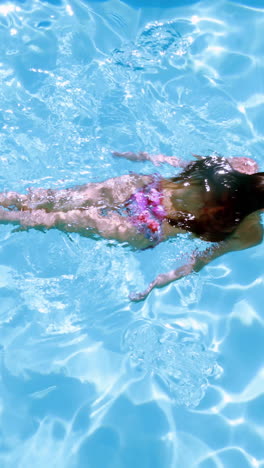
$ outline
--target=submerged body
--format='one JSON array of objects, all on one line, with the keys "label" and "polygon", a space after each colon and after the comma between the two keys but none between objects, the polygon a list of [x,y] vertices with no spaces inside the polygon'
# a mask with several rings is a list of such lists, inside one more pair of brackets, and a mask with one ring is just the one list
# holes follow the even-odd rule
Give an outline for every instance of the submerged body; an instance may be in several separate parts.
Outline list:
[{"label": "submerged body", "polygon": [[244,158],[235,158],[228,160],[217,157],[201,158],[197,161],[187,164],[176,158],[160,155],[151,157],[145,153],[114,153],[118,156],[133,160],[151,159],[155,163],[167,163],[184,169],[177,177],[166,179],[156,174],[152,175],[129,174],[99,183],[93,183],[63,190],[40,189],[30,190],[25,194],[10,192],[0,194],[0,221],[18,224],[25,228],[34,227],[57,228],[67,232],[78,232],[87,236],[96,235],[121,242],[126,242],[139,249],[151,247],[180,233],[189,232],[205,240],[219,243],[202,256],[192,257],[189,264],[164,275],[159,275],[144,293],[136,295],[134,299],[141,300],[155,287],[160,287],[193,271],[199,271],[208,261],[231,250],[238,250],[258,244],[262,238],[262,228],[259,221],[258,211],[263,205],[254,192],[254,178],[257,167],[254,161]]}]

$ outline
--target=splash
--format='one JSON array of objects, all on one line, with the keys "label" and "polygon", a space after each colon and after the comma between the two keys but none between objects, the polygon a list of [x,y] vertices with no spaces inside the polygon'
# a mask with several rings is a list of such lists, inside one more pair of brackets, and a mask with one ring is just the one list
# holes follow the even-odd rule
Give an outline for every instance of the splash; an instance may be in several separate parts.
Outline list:
[{"label": "splash", "polygon": [[196,340],[192,337],[173,331],[168,332],[165,328],[147,323],[141,322],[128,329],[124,338],[124,347],[133,362],[146,372],[150,372],[161,381],[162,385],[169,394],[177,405],[184,405],[188,407],[196,407],[204,396],[209,383],[209,379],[218,377],[222,371],[216,360],[216,354],[205,347],[202,342]]},{"label": "splash", "polygon": [[134,42],[123,44],[126,46],[121,49],[115,49],[112,56],[112,60],[115,64],[135,70],[145,70],[156,69],[156,67],[164,67],[166,60],[174,60],[187,54],[189,48],[193,41],[193,39],[190,35],[186,36],[182,36],[178,30],[179,26],[178,22],[173,21],[163,22],[156,22],[147,24],[143,30],[138,36]]}]

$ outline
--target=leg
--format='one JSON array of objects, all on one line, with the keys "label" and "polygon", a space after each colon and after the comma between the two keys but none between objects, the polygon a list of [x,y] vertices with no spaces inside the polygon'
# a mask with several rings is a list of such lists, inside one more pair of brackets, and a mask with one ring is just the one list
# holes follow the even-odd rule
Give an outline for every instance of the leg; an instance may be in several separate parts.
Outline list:
[{"label": "leg", "polygon": [[124,203],[134,192],[152,181],[152,177],[134,174],[130,174],[114,178],[98,183],[91,183],[71,188],[57,190],[55,189],[29,189],[27,194],[22,194],[15,192],[0,193],[0,206],[10,209],[16,208],[25,211],[44,210],[48,213],[55,212],[64,212],[81,209],[86,209],[90,207],[114,209],[118,205]]},{"label": "leg", "polygon": [[99,205],[102,200],[102,189],[103,183],[101,184],[91,184],[70,188],[57,190],[53,189],[43,189],[39,188],[35,189],[28,189],[28,194],[22,194],[12,191],[0,193],[0,206],[11,209],[16,208],[19,210],[45,210],[46,212],[71,210],[93,205]]},{"label": "leg", "polygon": [[85,184],[80,186],[64,189],[29,189],[27,194],[20,194],[16,192],[12,192],[0,193],[0,205],[6,208],[16,208],[19,210],[39,210],[43,209],[47,212],[58,211],[65,211],[90,207],[94,206],[98,208],[114,208],[116,205],[124,203],[137,189],[141,188],[152,180],[151,176],[145,176],[134,174],[130,174],[114,178],[109,179],[103,182]]},{"label": "leg", "polygon": [[95,207],[91,207],[84,210],[78,210],[68,211],[67,213],[63,213],[63,225],[59,226],[60,229],[69,232],[76,232],[89,237],[95,234],[107,239],[112,239],[122,243],[126,242],[135,247],[141,249],[149,247],[150,241],[142,234],[138,233],[137,228],[131,223],[129,218],[118,214],[117,212],[112,211],[107,213],[107,216],[102,216],[101,211]]},{"label": "leg", "polygon": [[56,228],[66,232],[76,232],[88,237],[96,234],[107,239],[117,240],[119,242],[127,242],[137,248],[144,248],[149,246],[149,240],[137,232],[136,228],[131,223],[128,218],[122,216],[117,213],[113,212],[106,216],[102,216],[99,210],[94,207],[91,207],[85,210],[73,210],[65,212],[60,211],[48,213],[42,209],[30,211],[9,211],[0,208],[0,223],[10,223],[20,225],[27,228],[43,227],[47,229]]},{"label": "leg", "polygon": [[27,202],[24,206],[28,210],[40,210],[42,209],[49,213],[53,211],[65,211],[76,208],[80,208],[83,202],[83,198],[81,194],[81,187],[79,188],[55,189],[28,189]]},{"label": "leg", "polygon": [[0,193],[0,205],[5,208],[10,208],[8,209],[16,208],[19,210],[44,209],[47,211],[51,211],[54,207],[57,200],[62,203],[66,198],[66,190],[62,191],[39,189],[29,189],[27,194],[23,194],[16,192],[12,191]]},{"label": "leg", "polygon": [[27,196],[14,191],[10,191],[8,192],[4,192],[0,193],[0,205],[6,208],[13,207],[15,207],[19,209],[23,209],[23,205],[25,204],[27,200]]},{"label": "leg", "polygon": [[52,213],[48,213],[44,210],[41,209],[32,211],[10,211],[0,208],[0,223],[7,223],[16,224],[20,225],[24,227],[40,227],[40,226],[48,228],[55,227],[57,223],[62,222],[62,216],[65,213],[56,212]]},{"label": "leg", "polygon": [[0,193],[0,206],[11,209],[16,208],[19,210],[45,210],[46,212],[59,211],[66,211],[94,205],[100,205],[100,201],[102,202],[103,193],[102,184],[89,184],[77,187],[57,190],[53,189],[28,189],[28,194],[22,194],[12,191]]},{"label": "leg", "polygon": [[129,174],[109,179],[103,182],[86,184],[77,189],[77,196],[81,197],[82,202],[78,207],[86,208],[89,207],[96,207],[100,209],[104,208],[113,209],[127,201],[135,191],[152,182],[152,176],[148,176],[136,174]]}]

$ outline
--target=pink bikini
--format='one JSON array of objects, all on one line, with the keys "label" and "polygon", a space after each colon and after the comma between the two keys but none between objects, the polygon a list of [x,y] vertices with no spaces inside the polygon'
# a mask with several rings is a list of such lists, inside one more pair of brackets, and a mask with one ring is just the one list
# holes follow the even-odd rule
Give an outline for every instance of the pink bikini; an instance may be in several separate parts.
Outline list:
[{"label": "pink bikini", "polygon": [[138,232],[142,234],[151,241],[156,244],[162,241],[163,234],[162,229],[162,223],[167,216],[167,214],[163,206],[163,197],[160,176],[154,174],[152,182],[136,192],[129,199],[124,205],[126,211],[130,218],[133,225],[137,227]]}]

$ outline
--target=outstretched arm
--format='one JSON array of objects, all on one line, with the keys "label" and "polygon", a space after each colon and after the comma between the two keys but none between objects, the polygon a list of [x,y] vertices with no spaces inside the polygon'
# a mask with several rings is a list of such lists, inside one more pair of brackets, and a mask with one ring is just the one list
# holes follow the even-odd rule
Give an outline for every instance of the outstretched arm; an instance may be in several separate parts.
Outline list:
[{"label": "outstretched arm", "polygon": [[230,164],[233,168],[234,169],[242,173],[248,174],[251,175],[258,172],[259,168],[257,162],[251,158],[245,157],[230,157],[232,158],[228,158],[228,160]]},{"label": "outstretched arm", "polygon": [[[231,158],[226,158],[229,163],[232,167],[234,169],[239,172],[251,175],[258,172],[259,171],[259,167],[256,161],[251,158],[247,157],[229,157]],[[195,154],[192,155],[197,159],[203,159],[203,156]]]},{"label": "outstretched arm", "polygon": [[[190,163],[174,156],[168,156],[161,154],[152,155],[146,152],[132,153],[134,152],[113,152],[112,154],[117,157],[121,157],[133,161],[149,161],[158,166],[165,163],[175,167],[184,168]],[[242,173],[250,174],[250,175],[255,173],[259,170],[257,162],[251,158],[245,157],[232,157],[227,159],[231,166],[236,170]],[[195,154],[192,155],[197,159],[203,159],[203,156]]]},{"label": "outstretched arm", "polygon": [[132,152],[113,152],[112,154],[117,157],[119,157],[127,159],[133,161],[149,161],[153,163],[154,165],[158,166],[158,165],[166,163],[175,167],[185,168],[188,163],[179,158],[172,156],[167,156],[162,154],[152,155],[149,154],[145,152],[134,153]]},{"label": "outstretched arm", "polygon": [[189,263],[167,273],[158,275],[155,280],[151,283],[146,290],[141,293],[131,294],[130,299],[133,301],[140,301],[145,299],[154,288],[161,288],[193,272],[199,272],[202,268],[215,259],[229,252],[243,250],[257,245],[263,240],[263,228],[260,222],[260,217],[258,213],[253,213],[244,219],[240,224],[236,230],[227,240],[207,249],[202,254],[193,254],[193,255]]}]

